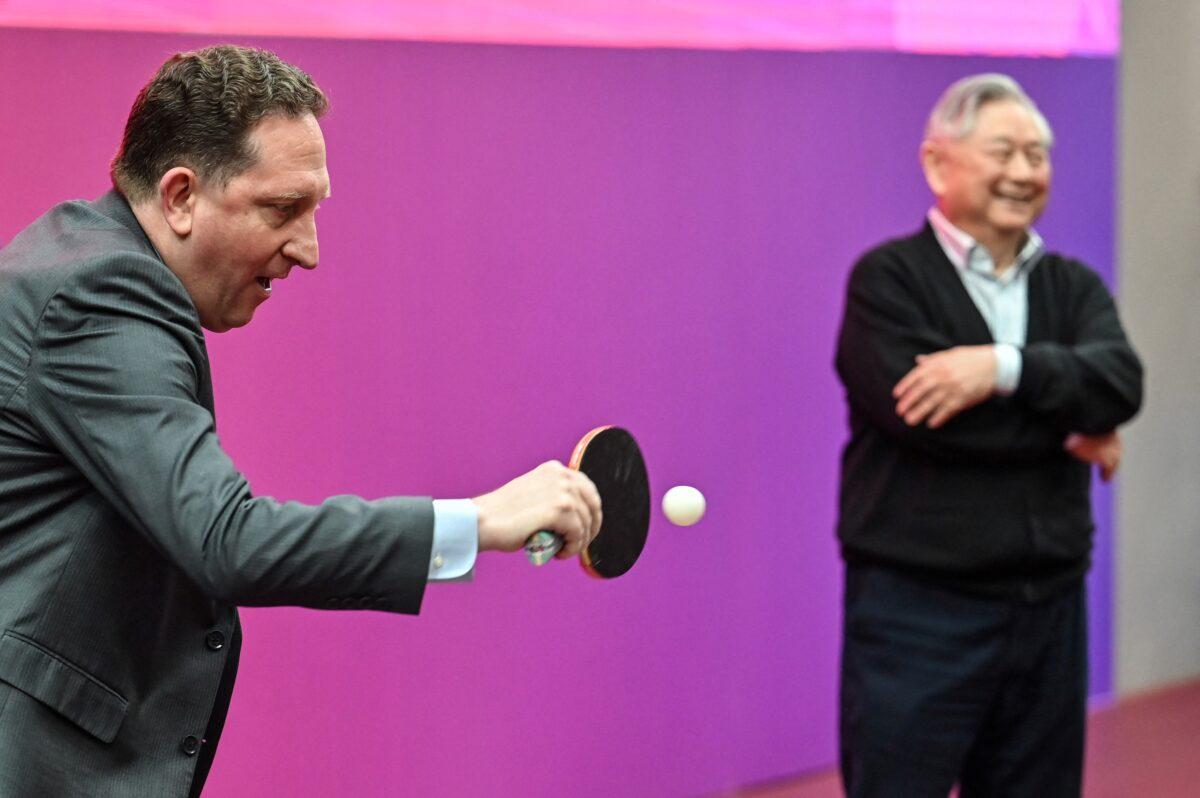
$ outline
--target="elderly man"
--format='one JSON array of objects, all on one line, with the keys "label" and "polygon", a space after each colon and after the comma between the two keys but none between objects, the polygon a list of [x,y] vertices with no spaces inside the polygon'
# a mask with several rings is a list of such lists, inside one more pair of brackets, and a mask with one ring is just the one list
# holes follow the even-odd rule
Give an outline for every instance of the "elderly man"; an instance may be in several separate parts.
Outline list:
[{"label": "elderly man", "polygon": [[555,530],[567,540],[561,556],[576,555],[601,526],[599,498],[589,480],[552,461],[475,500],[334,497],[315,507],[257,497],[218,445],[203,327],[216,333],[247,324],[275,281],[319,263],[315,213],[331,190],[319,118],[326,109],[326,98],[306,74],[266,52],[226,46],[171,57],[144,88],[133,106],[112,172],[115,189],[94,202],[70,202],[54,207],[0,251],[0,796],[183,796],[199,794],[217,745],[231,693],[241,641],[236,605],[280,605],[418,613],[427,579],[453,578],[471,570],[479,550],[515,551],[538,529]]},{"label": "elderly man", "polygon": [[1032,226],[1046,205],[1051,175],[1051,128],[1032,100],[1009,77],[992,74],[965,78],[946,90],[930,115],[919,158],[936,203],[919,233],[882,244],[861,258],[850,277],[836,360],[849,405],[850,437],[843,454],[839,534],[846,570],[841,698],[842,775],[849,796],[945,797],[957,781],[963,796],[1076,796],[1080,792],[1087,689],[1084,577],[1089,566],[1092,530],[1089,464],[1097,464],[1106,480],[1118,466],[1121,450],[1116,428],[1137,413],[1142,397],[1142,368],[1122,329],[1113,300],[1096,274],[1076,260],[1047,251]]}]

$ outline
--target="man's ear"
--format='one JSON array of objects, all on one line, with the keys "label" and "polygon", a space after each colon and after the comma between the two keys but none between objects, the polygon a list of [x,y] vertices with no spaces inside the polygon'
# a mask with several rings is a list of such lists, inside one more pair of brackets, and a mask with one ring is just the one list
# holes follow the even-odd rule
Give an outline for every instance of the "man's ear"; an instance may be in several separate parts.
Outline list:
[{"label": "man's ear", "polygon": [[192,231],[197,200],[198,180],[193,170],[180,166],[168,170],[161,178],[158,185],[158,191],[164,220],[176,235],[182,238],[187,237]]},{"label": "man's ear", "polygon": [[920,146],[919,158],[926,181],[933,195],[940,198],[945,193],[945,183],[943,169],[947,157],[944,144],[926,139]]}]

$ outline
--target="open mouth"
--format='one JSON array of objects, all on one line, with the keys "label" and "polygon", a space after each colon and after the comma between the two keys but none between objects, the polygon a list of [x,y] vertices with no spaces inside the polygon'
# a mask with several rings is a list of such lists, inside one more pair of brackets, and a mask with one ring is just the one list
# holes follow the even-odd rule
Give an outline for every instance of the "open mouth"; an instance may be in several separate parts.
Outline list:
[{"label": "open mouth", "polygon": [[256,279],[259,285],[268,296],[271,292],[271,281],[269,278],[259,277]]}]

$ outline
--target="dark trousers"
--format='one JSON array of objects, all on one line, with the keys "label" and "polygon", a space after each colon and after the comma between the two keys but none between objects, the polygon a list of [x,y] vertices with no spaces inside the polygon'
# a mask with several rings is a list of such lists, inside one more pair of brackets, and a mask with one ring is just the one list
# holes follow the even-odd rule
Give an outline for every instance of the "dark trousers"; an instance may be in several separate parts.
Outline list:
[{"label": "dark trousers", "polygon": [[1083,584],[1042,603],[980,598],[937,587],[906,574],[876,566],[847,566],[841,681],[841,771],[849,798],[945,798],[956,782],[963,798],[1077,798],[1081,792],[1087,693],[1086,605]]}]

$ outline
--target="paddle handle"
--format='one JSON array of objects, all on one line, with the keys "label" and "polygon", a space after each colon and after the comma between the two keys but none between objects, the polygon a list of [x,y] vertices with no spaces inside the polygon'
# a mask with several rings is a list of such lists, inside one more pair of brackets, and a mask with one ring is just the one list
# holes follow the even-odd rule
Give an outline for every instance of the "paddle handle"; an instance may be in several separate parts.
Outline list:
[{"label": "paddle handle", "polygon": [[545,530],[541,530],[530,536],[524,545],[524,549],[531,563],[535,566],[541,566],[550,560],[560,551],[564,544],[564,539],[558,534]]},{"label": "paddle handle", "polygon": [[[535,566],[540,566],[552,559],[562,548],[565,542],[564,538],[556,533],[546,530],[541,530],[529,536],[525,542],[524,549],[531,563]],[[579,470],[585,452],[589,444],[596,436],[605,431],[612,428],[612,424],[593,428],[583,436],[575,447],[567,466],[574,470]]]}]

